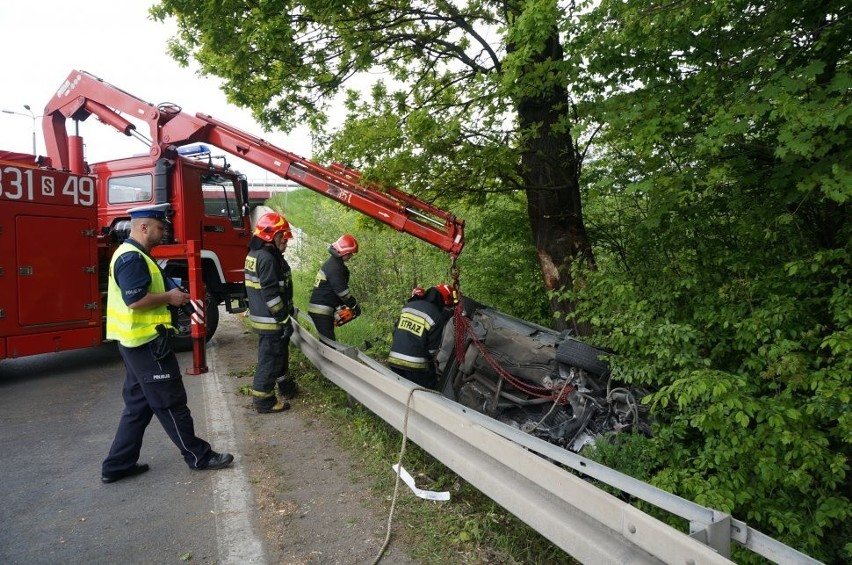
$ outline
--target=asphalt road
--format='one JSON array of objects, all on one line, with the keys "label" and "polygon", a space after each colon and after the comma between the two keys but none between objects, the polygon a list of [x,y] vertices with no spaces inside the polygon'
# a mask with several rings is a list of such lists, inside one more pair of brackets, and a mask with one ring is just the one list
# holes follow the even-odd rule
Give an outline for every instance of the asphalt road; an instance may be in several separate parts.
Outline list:
[{"label": "asphalt road", "polygon": [[[0,564],[111,563],[265,563],[264,549],[252,526],[251,494],[238,452],[234,467],[219,471],[191,471],[155,419],[149,425],[139,462],[151,464],[150,472],[107,485],[100,482],[100,465],[109,449],[122,408],[123,364],[114,345],[0,362]],[[223,394],[222,379],[214,367],[215,352],[208,351],[209,372],[202,377],[184,375],[198,435],[210,441],[216,451],[235,451],[234,424]],[[190,353],[179,354],[182,369],[191,366]]]}]

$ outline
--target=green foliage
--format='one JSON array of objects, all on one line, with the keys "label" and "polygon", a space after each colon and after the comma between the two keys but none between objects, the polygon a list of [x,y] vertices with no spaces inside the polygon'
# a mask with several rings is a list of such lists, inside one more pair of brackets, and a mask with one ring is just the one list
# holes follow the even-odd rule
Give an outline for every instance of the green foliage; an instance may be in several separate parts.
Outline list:
[{"label": "green foliage", "polygon": [[852,189],[848,173],[850,158],[850,23],[845,3],[707,2],[661,6],[645,0],[627,3],[605,1],[582,18],[570,52],[578,59],[576,79],[585,112],[579,132],[596,142],[594,156],[586,165],[586,218],[595,247],[599,270],[582,274],[588,284],[575,292],[583,317],[598,328],[597,342],[618,352],[614,365],[618,379],[644,385],[658,422],[641,471],[655,484],[694,501],[731,513],[759,529],[825,561],[848,561],[852,502],[850,498],[850,383],[852,379],[850,340],[852,246],[848,207]]},{"label": "green foliage", "polygon": [[[852,308],[847,284],[820,292],[819,276],[807,268],[801,276],[768,281],[778,272],[736,282],[750,298],[744,305],[738,292],[723,296],[727,286],[707,272],[694,272],[690,293],[677,296],[661,286],[660,276],[639,276],[634,284],[624,284],[619,274],[591,273],[581,306],[602,329],[597,342],[620,353],[614,361],[616,379],[646,385],[657,422],[640,478],[650,478],[652,483],[704,505],[726,511],[812,555],[831,561],[844,553],[841,545],[830,541],[848,539],[852,506],[849,499],[850,387],[852,368],[848,347],[849,323],[841,321]],[[629,472],[638,460],[626,456],[617,466]],[[823,295],[823,300],[801,300],[806,294]]]},{"label": "green foliage", "polygon": [[525,198],[518,194],[488,196],[485,206],[461,206],[460,212],[466,219],[467,246],[459,259],[462,293],[497,309],[523,319],[533,321],[546,327],[552,324],[552,312],[542,285],[534,248],[530,241],[529,227],[525,209]]},{"label": "green foliage", "polygon": [[[384,168],[375,175],[387,183],[397,183],[420,195],[420,188],[441,186],[441,190],[466,190],[490,185],[517,174],[518,154],[505,142],[512,129],[513,99],[501,84],[503,32],[497,27],[509,16],[498,7],[475,0],[463,3],[431,1],[413,5],[409,2],[304,2],[285,0],[253,4],[237,0],[202,0],[191,3],[180,0],[161,0],[150,11],[156,20],[175,19],[180,33],[168,44],[172,56],[185,64],[194,58],[204,74],[215,74],[224,80],[222,89],[232,103],[249,108],[263,126],[289,129],[308,123],[326,151],[329,143],[322,135],[337,96],[345,93],[348,135],[334,150],[331,158]],[[554,2],[534,2],[517,18],[524,26],[513,38],[520,44],[527,32],[539,24],[550,34],[557,16]],[[367,74],[381,69],[389,81],[367,80]],[[542,88],[542,76],[536,76],[530,88]],[[369,103],[361,100],[369,90]]]},{"label": "green foliage", "polygon": [[499,118],[502,112],[496,109],[477,119],[478,130],[472,130],[464,123],[475,118],[469,115],[442,115],[401,98],[399,92],[391,91],[381,81],[371,89],[367,101],[359,91],[349,91],[346,103],[347,115],[344,125],[332,135],[316,134],[318,159],[357,163],[369,179],[400,187],[442,207],[457,202],[461,196],[481,203],[488,191],[503,191],[516,187],[517,153],[511,146],[500,142],[502,125]]}]

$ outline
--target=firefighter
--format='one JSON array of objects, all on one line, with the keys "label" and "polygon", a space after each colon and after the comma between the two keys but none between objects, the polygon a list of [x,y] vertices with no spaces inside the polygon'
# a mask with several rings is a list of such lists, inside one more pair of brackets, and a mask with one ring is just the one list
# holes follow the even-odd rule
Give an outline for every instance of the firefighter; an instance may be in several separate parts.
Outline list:
[{"label": "firefighter", "polygon": [[149,465],[138,463],[144,433],[152,417],[156,416],[169,437],[179,449],[189,467],[194,470],[225,468],[233,462],[233,455],[212,450],[210,444],[195,435],[193,419],[187,404],[187,396],[178,362],[169,342],[172,329],[169,306],[178,307],[188,303],[190,296],[164,275],[150,254],[151,249],[161,242],[171,210],[168,204],[130,208],[130,237],[116,249],[110,263],[108,283],[106,338],[118,340],[118,349],[125,363],[126,375],[123,387],[124,409],[109,453],[102,465],[102,482],[110,483],[149,471]]},{"label": "firefighter", "polygon": [[291,317],[294,313],[292,276],[290,266],[283,256],[289,240],[293,237],[289,223],[283,216],[275,212],[269,212],[258,218],[245,262],[245,285],[248,298],[249,324],[254,332],[258,334],[258,361],[251,392],[255,409],[260,413],[273,413],[285,411],[291,407],[289,401],[296,393],[296,383],[289,375],[289,343],[293,330]]},{"label": "firefighter", "polygon": [[448,284],[440,284],[425,290],[416,287],[402,310],[399,321],[393,332],[391,348],[388,359],[389,365],[394,372],[422,387],[436,389],[438,384],[435,366],[435,356],[441,344],[443,330],[447,322],[452,316],[451,307],[458,302],[457,293]]},{"label": "firefighter", "polygon": [[344,324],[360,315],[361,310],[349,288],[350,273],[346,264],[358,250],[358,243],[352,235],[344,234],[328,248],[330,256],[321,267],[317,274],[308,305],[308,311],[319,334],[335,341],[335,326]]}]

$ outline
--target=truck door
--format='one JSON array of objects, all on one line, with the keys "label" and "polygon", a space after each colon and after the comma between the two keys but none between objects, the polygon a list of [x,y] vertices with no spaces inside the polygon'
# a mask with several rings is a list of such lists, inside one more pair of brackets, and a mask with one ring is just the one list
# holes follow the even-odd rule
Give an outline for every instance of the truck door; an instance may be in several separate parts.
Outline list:
[{"label": "truck door", "polygon": [[15,218],[18,289],[18,322],[21,327],[70,324],[91,321],[96,314],[100,315],[98,303],[95,267],[96,260],[92,255],[93,246],[92,237],[84,235],[94,228],[87,219],[22,215]]},{"label": "truck door", "polygon": [[199,180],[202,190],[204,212],[202,222],[202,249],[215,251],[221,263],[227,283],[243,283],[243,269],[247,245],[250,235],[246,203],[239,189],[238,179],[208,172],[201,172]]}]

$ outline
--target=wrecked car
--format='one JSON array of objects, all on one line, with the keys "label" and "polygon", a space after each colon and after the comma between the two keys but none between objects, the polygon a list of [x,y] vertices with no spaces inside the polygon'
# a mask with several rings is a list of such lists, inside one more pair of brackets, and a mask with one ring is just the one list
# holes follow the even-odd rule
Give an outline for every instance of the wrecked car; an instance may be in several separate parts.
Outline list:
[{"label": "wrecked car", "polygon": [[[650,428],[645,420],[648,408],[641,405],[639,392],[612,382],[608,359],[609,353],[591,346],[564,332],[558,332],[505,314],[464,297],[462,318],[447,323],[438,357],[439,385],[443,395],[461,404],[549,442],[578,453],[603,433],[631,430],[649,434]],[[462,354],[460,362],[456,354],[456,333],[458,326]]]}]

